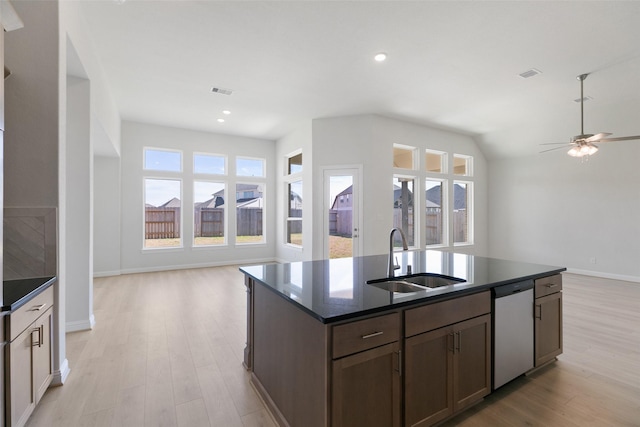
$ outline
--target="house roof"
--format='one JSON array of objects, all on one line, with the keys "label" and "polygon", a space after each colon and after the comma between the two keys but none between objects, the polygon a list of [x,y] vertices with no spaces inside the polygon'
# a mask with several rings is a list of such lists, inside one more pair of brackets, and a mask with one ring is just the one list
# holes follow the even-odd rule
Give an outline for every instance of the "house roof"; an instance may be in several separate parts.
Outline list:
[{"label": "house roof", "polygon": [[[563,142],[579,132],[579,83],[575,76],[591,73],[585,84],[585,95],[592,98],[585,106],[585,132],[612,132],[614,136],[639,135],[637,113],[640,109],[640,1],[286,1],[200,1],[88,1],[64,3],[66,8],[77,8],[89,32],[90,44],[104,69],[104,74],[122,119],[221,133],[277,140],[293,131],[302,120],[360,114],[378,114],[472,135],[488,158],[538,153],[540,142]],[[213,119],[226,107],[233,111],[223,124]],[[389,55],[385,63],[375,63],[373,55],[384,50]],[[543,73],[526,79],[518,75],[534,67]]]}]

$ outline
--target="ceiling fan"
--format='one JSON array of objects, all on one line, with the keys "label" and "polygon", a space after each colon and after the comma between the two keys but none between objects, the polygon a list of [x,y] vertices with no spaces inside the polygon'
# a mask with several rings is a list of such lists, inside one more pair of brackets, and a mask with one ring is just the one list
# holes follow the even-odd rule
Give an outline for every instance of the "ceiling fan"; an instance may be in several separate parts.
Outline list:
[{"label": "ceiling fan", "polygon": [[568,146],[572,147],[566,152],[571,156],[576,157],[580,157],[592,155],[598,151],[598,147],[595,143],[611,142],[615,141],[632,140],[640,139],[640,135],[623,137],[607,138],[612,133],[584,134],[584,105],[583,83],[589,74],[582,74],[576,77],[580,82],[581,96],[580,94],[581,114],[581,134],[572,137],[570,143],[545,143],[540,145],[558,145],[562,144],[565,147],[557,147],[542,151],[540,152],[542,153],[564,148]]}]

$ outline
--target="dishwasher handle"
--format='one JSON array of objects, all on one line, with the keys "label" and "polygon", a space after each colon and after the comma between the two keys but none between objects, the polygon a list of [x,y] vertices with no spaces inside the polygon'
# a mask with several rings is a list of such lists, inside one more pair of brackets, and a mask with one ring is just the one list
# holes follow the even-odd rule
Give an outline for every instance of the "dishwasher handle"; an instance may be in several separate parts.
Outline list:
[{"label": "dishwasher handle", "polygon": [[534,288],[534,282],[533,279],[511,283],[505,285],[494,287],[492,290],[494,298],[499,298],[508,296],[517,293],[530,289]]}]

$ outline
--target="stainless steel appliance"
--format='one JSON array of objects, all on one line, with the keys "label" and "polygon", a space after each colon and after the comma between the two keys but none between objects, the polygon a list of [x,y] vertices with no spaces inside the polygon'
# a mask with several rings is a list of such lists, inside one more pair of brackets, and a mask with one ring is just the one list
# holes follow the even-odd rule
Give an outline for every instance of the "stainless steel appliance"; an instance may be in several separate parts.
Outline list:
[{"label": "stainless steel appliance", "polygon": [[494,363],[493,368],[493,388],[496,389],[533,368],[534,364],[534,349],[533,280],[526,280],[493,288],[494,305],[493,346]]}]

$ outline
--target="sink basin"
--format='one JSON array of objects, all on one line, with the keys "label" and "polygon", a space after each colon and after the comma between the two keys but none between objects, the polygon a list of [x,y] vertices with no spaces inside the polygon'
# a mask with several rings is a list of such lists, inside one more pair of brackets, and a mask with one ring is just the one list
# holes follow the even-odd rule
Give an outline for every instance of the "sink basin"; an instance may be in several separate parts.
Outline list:
[{"label": "sink basin", "polygon": [[406,293],[425,291],[429,289],[438,288],[454,284],[465,282],[465,280],[453,277],[429,273],[421,273],[417,274],[391,278],[387,278],[371,280],[366,282],[369,285],[377,287],[391,292]]},{"label": "sink basin", "polygon": [[423,274],[419,274],[407,276],[402,277],[402,280],[408,282],[422,286],[430,288],[436,288],[450,285],[465,282],[465,280],[453,277],[424,273]]},{"label": "sink basin", "polygon": [[367,282],[368,284],[390,292],[405,293],[409,293],[423,291],[427,290],[426,288],[406,281],[396,280],[387,280],[371,283]]}]

